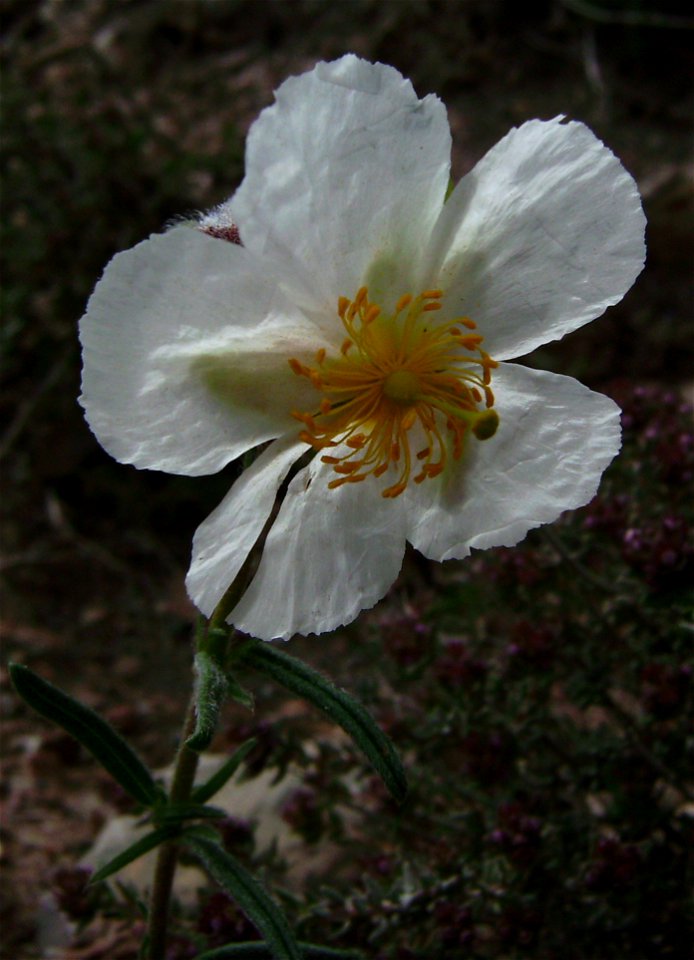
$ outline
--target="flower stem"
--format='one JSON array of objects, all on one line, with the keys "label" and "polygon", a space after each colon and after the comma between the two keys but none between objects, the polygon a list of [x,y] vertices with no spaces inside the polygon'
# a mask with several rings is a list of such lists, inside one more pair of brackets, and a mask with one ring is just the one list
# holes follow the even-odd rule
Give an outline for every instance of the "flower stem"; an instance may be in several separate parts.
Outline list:
[{"label": "flower stem", "polygon": [[[157,858],[150,901],[147,930],[147,960],[165,960],[167,929],[169,906],[178,856],[178,845],[176,841],[170,841],[160,846]],[[182,731],[179,749],[176,758],[169,798],[170,803],[179,803],[187,801],[190,797],[199,758],[198,754],[185,745],[195,726],[195,700],[193,695],[188,707]]]},{"label": "flower stem", "polygon": [[[158,852],[149,907],[145,956],[147,960],[165,960],[169,906],[180,845],[174,840],[162,844]],[[243,595],[257,567],[266,540],[290,481],[297,469],[303,464],[299,462],[280,487],[274,506],[265,524],[236,577],[218,603],[205,628],[201,630],[196,642],[198,650],[209,643],[216,644],[215,634],[226,629],[226,619]],[[169,797],[169,803],[185,803],[190,798],[199,759],[198,753],[187,746],[186,742],[193,733],[196,725],[196,698],[194,690],[187,710],[177,754]],[[227,635],[225,646],[230,642]]]}]

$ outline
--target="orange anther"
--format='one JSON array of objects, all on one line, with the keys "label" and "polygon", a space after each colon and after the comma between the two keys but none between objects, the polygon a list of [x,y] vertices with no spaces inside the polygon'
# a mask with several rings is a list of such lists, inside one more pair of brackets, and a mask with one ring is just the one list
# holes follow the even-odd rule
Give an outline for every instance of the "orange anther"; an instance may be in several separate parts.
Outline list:
[{"label": "orange anther", "polygon": [[438,302],[434,301],[428,303],[423,306],[422,311],[427,312],[435,311],[441,309],[442,304]]},{"label": "orange anther", "polygon": [[412,302],[412,294],[405,294],[399,298],[396,304],[395,311],[396,315],[404,309]]},{"label": "orange anther", "polygon": [[417,416],[415,408],[410,407],[404,415],[401,422],[402,428],[406,431],[410,429],[414,424],[416,420]]},{"label": "orange anther", "polygon": [[324,348],[320,348],[316,354],[316,360],[319,365],[323,363],[326,355],[326,351]]},{"label": "orange anther", "polygon": [[421,296],[425,299],[439,299],[443,297],[443,291],[437,288],[437,289],[426,290],[422,292]]}]

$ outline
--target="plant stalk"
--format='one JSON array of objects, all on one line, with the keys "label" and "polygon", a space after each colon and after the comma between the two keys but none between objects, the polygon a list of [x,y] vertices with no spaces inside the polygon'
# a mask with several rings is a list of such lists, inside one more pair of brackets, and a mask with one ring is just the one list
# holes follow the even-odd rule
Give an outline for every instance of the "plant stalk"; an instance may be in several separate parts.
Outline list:
[{"label": "plant stalk", "polygon": [[[169,907],[179,850],[178,842],[174,840],[162,844],[158,852],[149,907],[147,931],[147,960],[165,960]],[[186,746],[186,740],[193,732],[195,725],[195,698],[193,694],[187,710],[175,763],[169,798],[171,803],[185,803],[190,797],[196,773],[199,757],[197,753]]]},{"label": "plant stalk", "polygon": [[[174,840],[162,844],[158,852],[149,907],[145,956],[147,960],[165,960],[169,907],[179,850],[179,843]],[[225,629],[226,619],[245,591],[257,567],[267,537],[277,514],[291,478],[291,473],[281,486],[273,508],[263,528],[236,577],[215,608],[203,633],[197,640],[198,649],[207,642],[213,632]],[[196,697],[194,689],[187,711],[181,735],[169,797],[170,803],[184,803],[190,799],[199,757],[198,753],[186,746],[186,742],[195,730],[196,720]]]}]

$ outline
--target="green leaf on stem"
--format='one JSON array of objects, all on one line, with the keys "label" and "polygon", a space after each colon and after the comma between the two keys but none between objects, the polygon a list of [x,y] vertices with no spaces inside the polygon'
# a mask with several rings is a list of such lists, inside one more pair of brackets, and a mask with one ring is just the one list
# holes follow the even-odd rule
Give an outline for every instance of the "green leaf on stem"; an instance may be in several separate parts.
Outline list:
[{"label": "green leaf on stem", "polygon": [[[245,943],[231,944],[213,949],[197,955],[195,960],[273,960],[274,956],[267,944],[255,941]],[[363,953],[352,949],[331,948],[299,941],[299,947],[305,960],[363,960]]]},{"label": "green leaf on stem", "polygon": [[165,826],[154,830],[138,840],[96,871],[90,879],[89,884],[92,885],[102,881],[140,857],[154,849],[162,843],[167,841],[178,835],[179,831],[175,826]]},{"label": "green leaf on stem", "polygon": [[252,711],[254,708],[255,703],[253,694],[244,688],[231,673],[227,671],[226,676],[228,684],[228,696],[242,706]]},{"label": "green leaf on stem", "polygon": [[205,803],[226,785],[228,781],[236,772],[248,755],[257,744],[257,738],[250,738],[238,748],[226,762],[204,783],[194,788],[191,795],[191,800],[196,803]]},{"label": "green leaf on stem", "polygon": [[299,660],[261,641],[249,640],[237,653],[238,660],[269,676],[292,692],[314,704],[347,732],[366,755],[382,778],[389,791],[398,802],[403,802],[407,793],[406,775],[399,757],[391,741],[381,730],[366,709],[358,702],[322,675]]},{"label": "green leaf on stem", "polygon": [[249,873],[229,854],[218,843],[195,831],[184,831],[183,842],[202,863],[212,878],[228,892],[264,938],[274,960],[302,960],[302,953],[285,917],[256,878]]},{"label": "green leaf on stem", "polygon": [[229,686],[226,675],[216,658],[210,651],[200,649],[194,657],[196,725],[193,734],[186,740],[186,745],[189,749],[199,752],[207,748],[215,731],[221,707],[228,695]]},{"label": "green leaf on stem", "polygon": [[16,691],[33,709],[46,718],[56,723],[81,743],[124,789],[130,796],[146,807],[153,807],[162,797],[162,792],[155,782],[149,770],[122,737],[101,717],[94,711],[41,678],[27,667],[19,664],[9,664],[10,675]]}]

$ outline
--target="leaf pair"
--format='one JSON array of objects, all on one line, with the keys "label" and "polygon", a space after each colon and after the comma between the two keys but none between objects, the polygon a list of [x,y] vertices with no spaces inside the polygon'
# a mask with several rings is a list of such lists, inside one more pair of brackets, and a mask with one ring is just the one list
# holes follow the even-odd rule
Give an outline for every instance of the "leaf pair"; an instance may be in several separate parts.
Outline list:
[{"label": "leaf pair", "polygon": [[[266,942],[231,945],[204,953],[199,960],[222,960],[226,958],[301,960],[350,960],[360,954],[297,942],[283,914],[259,882],[222,848],[215,832],[200,826],[186,826],[190,819],[211,819],[224,813],[205,804],[232,777],[257,741],[246,741],[210,779],[193,790],[189,803],[170,805],[165,794],[137,754],[101,716],[22,665],[11,664],[10,675],[17,692],[31,707],[75,737],[140,805],[151,810],[155,828],[94,873],[91,883],[103,880],[161,844],[175,840],[189,848],[216,881],[227,890],[261,934]],[[262,642],[250,640],[238,650],[234,659],[258,670],[314,705],[345,729],[374,765],[395,798],[402,802],[407,790],[405,774],[394,747],[363,706],[316,671]],[[228,695],[239,698],[236,682],[223,672],[216,651],[199,649],[196,660],[197,727],[187,744],[193,749],[203,749],[211,739],[223,699]]]}]

